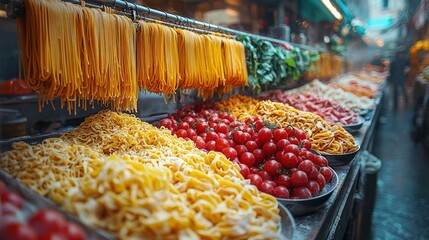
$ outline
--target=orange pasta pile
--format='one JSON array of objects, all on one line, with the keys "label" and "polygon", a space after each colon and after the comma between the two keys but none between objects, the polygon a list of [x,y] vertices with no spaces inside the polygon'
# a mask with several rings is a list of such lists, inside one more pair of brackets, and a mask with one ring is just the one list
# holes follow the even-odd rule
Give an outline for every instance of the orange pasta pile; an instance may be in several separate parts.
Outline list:
[{"label": "orange pasta pile", "polygon": [[257,101],[248,97],[240,96],[215,104],[219,109],[228,111],[242,121],[256,116],[264,119],[269,122],[277,124],[283,127],[292,126],[302,130],[306,133],[307,137],[312,143],[312,148],[320,153],[339,154],[348,153],[357,150],[357,146],[352,135],[346,131],[343,127],[336,125],[330,125],[319,116],[315,114],[298,110],[282,103],[277,103],[269,101]]},{"label": "orange pasta pile", "polygon": [[85,110],[87,101],[100,103],[111,106],[116,110],[136,110],[137,94],[135,52],[135,31],[133,23],[128,17],[112,14],[108,8],[105,13],[98,9],[92,9],[73,4],[55,0],[25,0],[26,9],[25,16],[18,19],[19,40],[26,83],[32,87],[39,96],[39,108],[41,109],[45,102],[51,102],[56,96],[60,98],[62,108],[65,102],[70,113],[81,105]]}]

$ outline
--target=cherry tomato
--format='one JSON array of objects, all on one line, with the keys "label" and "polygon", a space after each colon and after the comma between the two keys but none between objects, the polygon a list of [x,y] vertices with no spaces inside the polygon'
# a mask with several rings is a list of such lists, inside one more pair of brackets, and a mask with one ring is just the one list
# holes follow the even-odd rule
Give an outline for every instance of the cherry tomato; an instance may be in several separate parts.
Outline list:
[{"label": "cherry tomato", "polygon": [[292,136],[293,137],[289,137],[288,139],[290,143],[295,145],[299,145],[299,141],[300,142],[296,137]]},{"label": "cherry tomato", "polygon": [[0,228],[0,236],[2,236],[2,239],[9,240],[37,240],[37,235],[35,231],[34,231],[32,227],[24,223],[16,222],[10,222]]},{"label": "cherry tomato", "polygon": [[273,194],[274,196],[278,198],[289,198],[289,192],[287,188],[283,186],[278,186],[274,189]]},{"label": "cherry tomato", "polygon": [[183,118],[187,115],[188,111],[185,109],[180,109],[180,110],[176,112],[178,113],[176,113],[178,117],[182,119]]},{"label": "cherry tomato", "polygon": [[246,143],[252,139],[250,138],[252,138],[250,133],[248,132],[243,132],[244,134],[245,143]]},{"label": "cherry tomato", "polygon": [[272,184],[266,181],[265,181],[260,185],[259,190],[268,194],[273,195],[274,191],[274,188]]},{"label": "cherry tomato", "polygon": [[263,162],[265,155],[262,149],[256,148],[258,149],[255,149],[252,153],[255,157],[255,163],[258,164]]},{"label": "cherry tomato", "polygon": [[199,136],[195,136],[191,139],[193,140],[195,144],[198,149],[202,149],[205,148],[206,143],[205,142],[203,138]]},{"label": "cherry tomato", "polygon": [[203,117],[207,117],[206,118],[210,116],[212,114],[207,110],[205,109],[201,111],[200,113]]},{"label": "cherry tomato", "polygon": [[65,228],[67,223],[63,216],[57,212],[53,210],[48,209],[44,209],[36,212],[31,215],[28,220],[29,225],[34,229],[39,236],[49,232],[60,232],[64,231]]},{"label": "cherry tomato", "polygon": [[[21,209],[14,205],[13,203],[9,202],[3,202],[3,200],[0,204],[1,208],[0,216],[0,220],[4,218],[9,217],[17,218],[21,212]],[[1,228],[1,224],[0,226]]]},{"label": "cherry tomato", "polygon": [[237,154],[238,155],[236,150],[232,147],[225,147],[222,151],[222,152],[228,159],[232,161],[233,160],[237,158]]},{"label": "cherry tomato", "polygon": [[265,156],[270,156],[274,154],[276,152],[277,148],[275,143],[271,142],[268,142],[264,143],[264,144],[262,148],[264,152]]},{"label": "cherry tomato", "polygon": [[311,142],[309,140],[305,139],[301,141],[300,145],[304,148],[308,150],[311,150],[312,146]]},{"label": "cherry tomato", "polygon": [[333,174],[330,168],[326,167],[321,167],[319,170],[320,172],[324,177],[326,181],[326,182],[330,182],[333,176]]},{"label": "cherry tomato", "polygon": [[250,175],[250,170],[248,166],[244,164],[240,163],[239,162],[239,166],[241,170],[240,169],[240,173],[244,178],[248,178],[249,173]]},{"label": "cherry tomato", "polygon": [[249,152],[253,152],[254,150],[258,148],[258,144],[254,141],[247,141],[245,144],[246,147]]},{"label": "cherry tomato", "polygon": [[82,240],[86,239],[86,235],[85,233],[80,226],[75,223],[68,223],[63,234],[67,237],[68,240]]},{"label": "cherry tomato", "polygon": [[219,123],[215,128],[214,130],[218,133],[222,133],[226,134],[228,131],[228,126],[224,123]]},{"label": "cherry tomato", "polygon": [[216,123],[216,124],[220,122],[220,118],[217,116],[213,115],[209,117],[208,121],[211,123]]},{"label": "cherry tomato", "polygon": [[183,120],[185,122],[187,122],[191,127],[195,121],[195,119],[194,118],[190,116],[186,116]]},{"label": "cherry tomato", "polygon": [[287,139],[288,137],[287,131],[286,130],[282,128],[278,128],[273,131],[273,137],[276,142],[280,141],[282,139]]},{"label": "cherry tomato", "polygon": [[259,169],[255,167],[250,167],[250,173],[253,174],[258,174],[259,173]]},{"label": "cherry tomato", "polygon": [[244,132],[240,131],[235,131],[237,132],[233,132],[233,139],[237,144],[244,145],[246,142],[245,136]]},{"label": "cherry tomato", "polygon": [[219,138],[218,134],[215,132],[208,132],[206,137],[206,141],[213,141],[211,140],[215,141]]},{"label": "cherry tomato", "polygon": [[314,159],[314,163],[317,165],[321,166],[326,167],[328,166],[328,162],[326,158],[324,156],[320,155],[315,155]]},{"label": "cherry tomato", "polygon": [[219,138],[215,140],[216,144],[216,150],[222,152],[223,150],[224,149],[230,147],[230,145],[228,141],[228,140],[220,138]]},{"label": "cherry tomato", "polygon": [[298,140],[302,140],[306,139],[306,135],[305,132],[299,129],[295,129],[294,132],[295,136]]},{"label": "cherry tomato", "polygon": [[259,188],[261,185],[263,181],[263,179],[257,174],[249,174],[248,177],[249,181],[250,179],[251,184],[255,186],[259,189]]},{"label": "cherry tomato", "polygon": [[296,197],[300,199],[304,199],[311,198],[312,195],[311,194],[310,190],[306,187],[297,187],[292,189],[292,196]]},{"label": "cherry tomato", "polygon": [[277,149],[278,151],[282,151],[287,145],[290,145],[290,142],[286,139],[282,139],[278,141],[277,144]]},{"label": "cherry tomato", "polygon": [[323,189],[325,187],[326,183],[326,181],[323,175],[319,173],[316,180],[320,187],[320,189]]},{"label": "cherry tomato", "polygon": [[242,125],[242,123],[238,121],[231,121],[230,119],[231,124],[230,122],[230,127],[233,128],[234,128],[238,127]]},{"label": "cherry tomato", "polygon": [[314,166],[313,167],[310,173],[308,173],[308,178],[311,180],[317,180],[319,173],[318,169]]},{"label": "cherry tomato", "polygon": [[240,158],[240,162],[245,164],[249,167],[252,167],[255,162],[255,158],[253,154],[249,152],[246,152],[242,154]]},{"label": "cherry tomato", "polygon": [[207,151],[214,151],[216,148],[216,142],[212,140],[211,141],[207,141],[205,148]]},{"label": "cherry tomato", "polygon": [[170,128],[173,127],[173,123],[171,119],[167,118],[163,119],[160,121],[160,126],[162,126],[166,128]]},{"label": "cherry tomato", "polygon": [[299,162],[298,169],[302,171],[303,171],[308,174],[311,173],[312,170],[314,166],[313,162],[309,160],[305,160],[300,163]]},{"label": "cherry tomato", "polygon": [[226,134],[224,133],[218,133],[219,138],[226,139],[228,139]]},{"label": "cherry tomato", "polygon": [[187,136],[192,139],[193,137],[197,136],[197,132],[193,129],[191,129],[191,128],[187,130]]},{"label": "cherry tomato", "polygon": [[307,185],[308,181],[308,177],[306,173],[300,170],[298,170],[292,173],[290,178],[290,182],[293,187],[303,187]]},{"label": "cherry tomato", "polygon": [[298,161],[297,157],[292,153],[289,152],[281,154],[280,162],[283,167],[288,168],[293,168],[297,165]]},{"label": "cherry tomato", "polygon": [[270,174],[265,170],[261,170],[260,172],[259,170],[257,174],[262,177],[262,178],[264,181],[267,180],[272,180],[272,178]]},{"label": "cherry tomato", "polygon": [[237,152],[237,156],[239,157],[245,152],[247,152],[247,148],[243,145],[237,145],[234,147]]},{"label": "cherry tomato", "polygon": [[209,128],[209,124],[206,122],[200,122],[197,124],[196,131],[197,129],[197,133],[202,133],[207,132],[205,131]]},{"label": "cherry tomato", "polygon": [[312,180],[308,182],[307,187],[310,191],[312,196],[317,196],[320,192],[320,187],[318,183],[316,181]]},{"label": "cherry tomato", "polygon": [[178,130],[177,130],[175,134],[176,134],[177,137],[184,138],[188,137],[187,131],[184,129],[180,129]]},{"label": "cherry tomato", "polygon": [[292,153],[297,156],[299,156],[300,152],[300,150],[298,146],[294,144],[289,144],[291,145],[287,145],[284,149],[285,152]]},{"label": "cherry tomato", "polygon": [[16,207],[20,209],[21,209],[24,207],[24,203],[21,197],[17,193],[13,192],[2,192],[0,196],[1,202],[2,203],[10,203]]},{"label": "cherry tomato", "polygon": [[188,130],[190,127],[189,123],[182,121],[184,122],[179,123],[178,125],[178,129],[181,129]]},{"label": "cherry tomato", "polygon": [[263,169],[268,172],[271,176],[275,176],[277,175],[277,171],[283,166],[280,163],[275,160],[270,160],[266,162]]},{"label": "cherry tomato", "polygon": [[273,138],[273,135],[272,130],[266,127],[264,127],[259,130],[257,136],[258,134],[258,139],[263,143],[267,142]]},{"label": "cherry tomato", "polygon": [[299,155],[305,160],[309,160],[313,162],[314,160],[314,154],[307,150],[308,149],[302,148],[300,153]]},{"label": "cherry tomato", "polygon": [[276,181],[275,181],[278,186],[283,186],[287,188],[291,187],[290,178],[289,176],[285,174],[282,174],[277,177]]}]

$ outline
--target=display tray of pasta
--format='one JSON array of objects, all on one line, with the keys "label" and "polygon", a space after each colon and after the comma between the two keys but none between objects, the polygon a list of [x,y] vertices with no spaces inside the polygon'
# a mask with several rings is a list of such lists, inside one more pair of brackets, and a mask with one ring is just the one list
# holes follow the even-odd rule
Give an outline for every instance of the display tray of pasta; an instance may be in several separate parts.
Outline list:
[{"label": "display tray of pasta", "polygon": [[0,153],[0,168],[10,176],[39,194],[54,201],[61,209],[77,217],[85,224],[105,231],[116,239],[175,239],[179,238],[194,239],[281,239],[286,238],[288,226],[278,227],[285,221],[275,197],[261,192],[240,174],[240,168],[226,158],[223,154],[213,151],[207,153],[196,148],[194,143],[173,135],[170,130],[164,128],[160,129],[142,121],[133,115],[108,111],[103,111],[89,117],[77,128],[60,136],[48,138],[34,145],[23,142],[14,142],[10,150]]}]

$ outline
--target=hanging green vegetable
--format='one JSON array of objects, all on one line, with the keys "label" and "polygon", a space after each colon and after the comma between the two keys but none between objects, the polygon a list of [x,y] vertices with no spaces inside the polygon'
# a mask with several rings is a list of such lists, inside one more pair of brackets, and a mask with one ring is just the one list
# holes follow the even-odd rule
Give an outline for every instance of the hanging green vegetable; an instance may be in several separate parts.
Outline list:
[{"label": "hanging green vegetable", "polygon": [[246,36],[240,36],[236,39],[243,43],[246,51],[246,59],[249,77],[249,88],[253,90],[255,94],[259,94],[261,90],[261,86],[279,86],[286,85],[291,80],[298,80],[302,75],[303,71],[307,70],[310,66],[311,62],[316,60],[319,57],[308,51],[302,51],[297,48],[293,48],[292,51],[288,50],[281,46],[273,45],[271,42],[257,39]]}]

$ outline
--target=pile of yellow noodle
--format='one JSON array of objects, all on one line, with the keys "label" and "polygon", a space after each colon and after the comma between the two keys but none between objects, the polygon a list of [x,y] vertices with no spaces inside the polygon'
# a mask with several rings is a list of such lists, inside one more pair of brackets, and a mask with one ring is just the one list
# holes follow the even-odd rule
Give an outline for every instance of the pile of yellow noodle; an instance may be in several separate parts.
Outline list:
[{"label": "pile of yellow noodle", "polygon": [[82,104],[82,108],[86,108],[86,102],[100,102],[106,105],[110,105],[116,110],[136,110],[138,89],[136,81],[135,42],[135,28],[131,19],[126,17],[109,13],[109,9],[105,12],[98,9],[85,8],[75,4],[54,0],[25,0],[25,16],[18,18],[19,45],[22,52],[22,60],[26,83],[34,89],[39,96],[39,108],[41,109],[45,102],[51,102],[54,98],[59,97],[62,105],[67,102],[67,108],[70,112]]},{"label": "pile of yellow noodle", "polygon": [[58,138],[49,139],[35,146],[30,146],[24,143],[16,143],[13,150],[0,154],[0,168],[42,194],[62,204],[64,209],[78,215],[82,221],[110,232],[120,239],[142,238],[147,239],[274,239],[278,238],[279,211],[275,197],[261,193],[239,174],[239,168],[219,153],[213,151],[207,154],[197,149],[192,141],[186,141],[171,134],[169,130],[163,128],[159,129],[141,121],[133,115],[104,111],[90,117],[77,129]]},{"label": "pile of yellow noodle", "polygon": [[279,125],[283,127],[292,126],[302,130],[306,133],[307,138],[311,141],[313,149],[321,153],[338,154],[348,153],[357,150],[358,147],[354,140],[353,136],[342,127],[338,125],[330,125],[319,116],[313,113],[301,111],[282,103],[278,103],[269,101],[259,101],[243,96],[234,96],[228,100],[217,103],[216,106],[221,110],[229,111],[232,114],[239,119],[244,121],[245,119],[257,116],[262,118],[268,121]]}]

